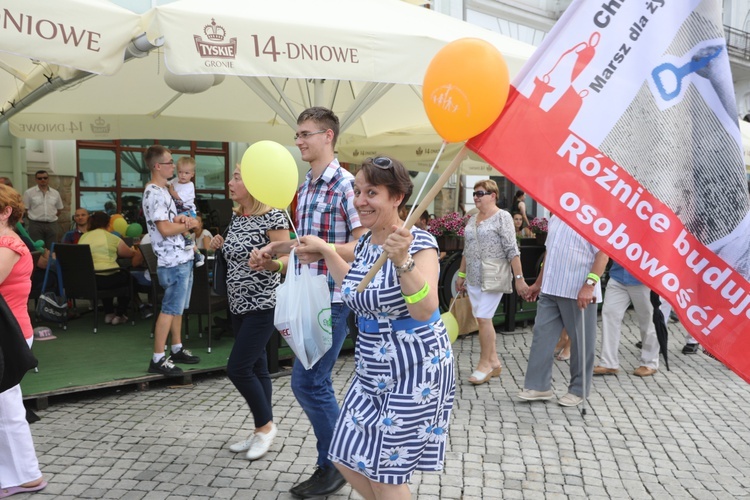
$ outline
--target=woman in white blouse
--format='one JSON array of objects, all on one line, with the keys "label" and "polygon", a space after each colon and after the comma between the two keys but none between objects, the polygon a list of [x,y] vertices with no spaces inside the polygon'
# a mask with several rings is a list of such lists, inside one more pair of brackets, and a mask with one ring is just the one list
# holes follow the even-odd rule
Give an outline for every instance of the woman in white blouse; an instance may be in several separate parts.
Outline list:
[{"label": "woman in white blouse", "polygon": [[480,358],[476,368],[468,380],[472,384],[479,385],[490,381],[492,377],[499,377],[502,367],[496,351],[496,334],[492,320],[503,294],[498,292],[482,292],[481,259],[496,258],[504,258],[510,261],[517,292],[524,297],[528,288],[523,277],[519,251],[516,242],[514,222],[510,214],[496,206],[499,190],[497,184],[491,180],[483,180],[475,183],[473,195],[475,205],[479,212],[471,217],[464,230],[465,246],[456,284],[457,290],[468,292],[474,315],[477,319],[479,328]]}]

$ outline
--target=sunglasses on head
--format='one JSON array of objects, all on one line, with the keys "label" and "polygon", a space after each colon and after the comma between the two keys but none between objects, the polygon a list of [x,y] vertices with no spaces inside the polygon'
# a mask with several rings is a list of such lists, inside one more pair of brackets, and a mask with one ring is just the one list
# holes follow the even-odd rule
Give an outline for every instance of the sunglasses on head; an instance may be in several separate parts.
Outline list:
[{"label": "sunglasses on head", "polygon": [[385,170],[391,169],[393,167],[393,163],[391,159],[387,157],[378,157],[372,158],[372,157],[365,160],[371,162],[375,166],[380,169]]},{"label": "sunglasses on head", "polygon": [[473,197],[477,197],[480,198],[486,195],[489,195],[493,193],[486,191],[474,191],[473,193]]}]

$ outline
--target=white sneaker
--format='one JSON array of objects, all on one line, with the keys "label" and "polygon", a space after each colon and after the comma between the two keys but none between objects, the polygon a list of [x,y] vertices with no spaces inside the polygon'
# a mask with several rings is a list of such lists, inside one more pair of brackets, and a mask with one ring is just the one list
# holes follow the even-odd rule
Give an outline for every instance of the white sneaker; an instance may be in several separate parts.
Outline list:
[{"label": "white sneaker", "polygon": [[116,314],[114,313],[109,313],[105,315],[104,320],[105,324],[111,324],[116,316]]},{"label": "white sneaker", "polygon": [[523,400],[530,401],[534,401],[547,400],[552,399],[553,395],[554,395],[552,390],[540,391],[525,389],[518,393],[517,397]]},{"label": "white sneaker", "polygon": [[255,433],[246,440],[235,443],[229,446],[229,450],[236,453],[244,452],[250,449],[255,438]]},{"label": "white sneaker", "polygon": [[579,405],[583,402],[583,398],[579,396],[575,395],[571,393],[568,393],[562,397],[558,400],[558,404],[561,406],[571,407]]},{"label": "white sneaker", "polygon": [[267,453],[277,433],[277,426],[272,423],[272,429],[267,433],[262,433],[256,432],[253,436],[254,438],[246,454],[246,458],[250,460],[255,460],[260,458]]}]

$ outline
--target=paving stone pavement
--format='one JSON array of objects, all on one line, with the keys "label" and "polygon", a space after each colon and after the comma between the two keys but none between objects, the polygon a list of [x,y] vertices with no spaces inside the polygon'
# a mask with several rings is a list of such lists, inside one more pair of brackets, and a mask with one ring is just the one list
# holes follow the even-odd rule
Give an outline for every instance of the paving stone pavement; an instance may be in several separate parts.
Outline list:
[{"label": "paving stone pavement", "polygon": [[[477,335],[463,337],[454,344],[459,379],[444,472],[415,474],[411,487],[414,498],[436,499],[679,498],[712,499],[747,498],[750,468],[750,386],[706,354],[681,355],[684,331],[679,323],[670,324],[670,368],[644,380],[630,374],[638,365],[637,328],[631,311],[626,318],[620,350],[621,370],[617,376],[595,377],[586,416],[577,408],[561,408],[555,401],[528,403],[514,397],[521,388],[532,336],[529,327],[498,336],[497,345],[504,367],[501,377],[478,387],[465,382],[479,356]],[[245,403],[224,375],[198,377],[189,388],[172,388],[165,384],[140,393],[131,389],[101,391],[58,400],[40,414],[42,421],[31,425],[39,460],[49,485],[44,491],[23,499],[121,498],[126,499],[290,499],[289,487],[312,473],[315,460],[315,440],[307,420],[294,400],[287,375],[274,379],[274,413],[280,431],[268,455],[252,463],[226,450],[226,444],[247,436],[253,424]],[[350,382],[354,356],[343,355],[334,369],[335,389],[341,399]],[[554,390],[558,397],[566,393],[569,363],[555,361]],[[347,485],[341,492],[328,498],[358,498]]]}]

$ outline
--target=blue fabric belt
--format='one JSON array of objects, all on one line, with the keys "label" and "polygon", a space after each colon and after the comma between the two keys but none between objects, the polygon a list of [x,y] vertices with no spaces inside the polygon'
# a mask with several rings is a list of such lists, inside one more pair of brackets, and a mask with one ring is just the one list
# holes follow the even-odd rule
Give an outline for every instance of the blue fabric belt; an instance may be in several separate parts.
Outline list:
[{"label": "blue fabric belt", "polygon": [[[428,320],[422,321],[411,318],[396,320],[390,320],[391,329],[395,331],[412,330],[435,322],[440,319],[440,313],[437,309]],[[368,333],[378,333],[380,330],[379,321],[374,319],[369,319],[362,317],[358,317],[358,326],[360,331]]]}]

